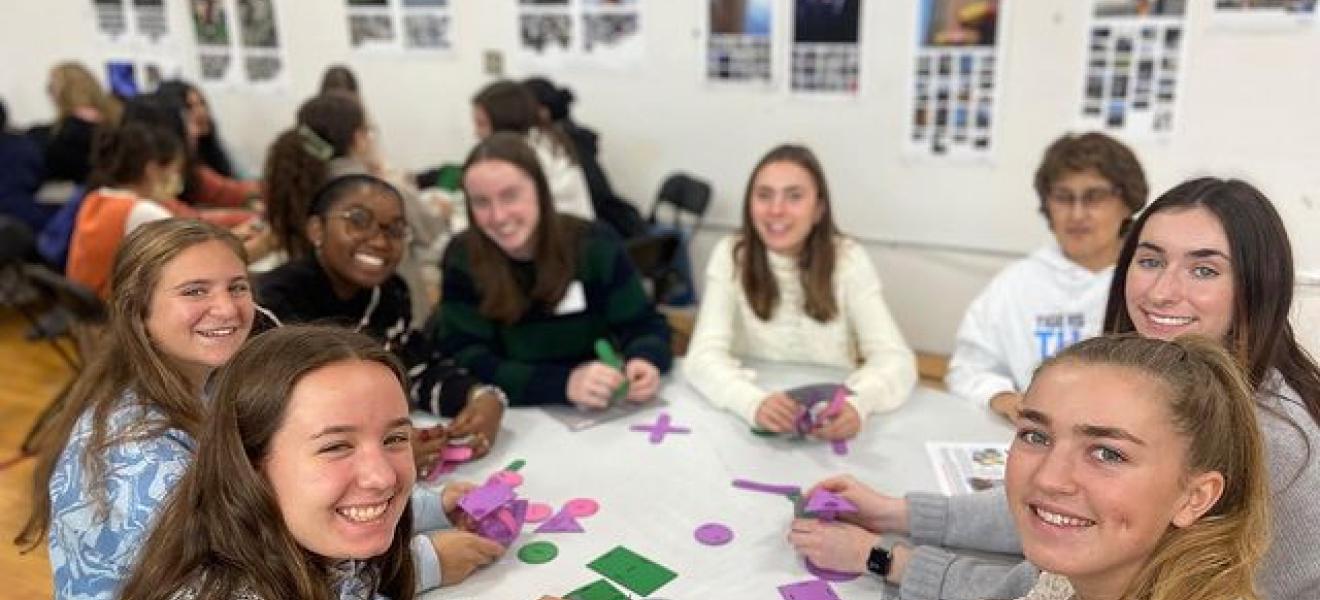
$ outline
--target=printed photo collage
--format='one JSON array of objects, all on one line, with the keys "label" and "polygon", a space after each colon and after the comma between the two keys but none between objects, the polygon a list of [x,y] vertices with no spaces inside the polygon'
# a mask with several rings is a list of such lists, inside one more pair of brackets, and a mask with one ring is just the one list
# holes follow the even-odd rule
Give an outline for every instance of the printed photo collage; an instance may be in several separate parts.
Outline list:
[{"label": "printed photo collage", "polygon": [[918,45],[913,73],[909,145],[909,152],[930,157],[974,157],[987,155],[992,148],[998,66],[998,23],[1000,3],[981,0],[923,0],[918,17]]},{"label": "printed photo collage", "polygon": [[756,82],[769,83],[772,79],[772,9],[771,0],[709,0],[709,34],[707,42],[706,76],[708,80],[738,83],[745,82]]},{"label": "printed photo collage", "polygon": [[191,18],[196,36],[200,82],[209,85],[223,85],[237,83],[240,78],[232,67],[236,62],[242,64],[241,81],[260,86],[281,84],[287,81],[282,47],[279,34],[275,0],[190,0]]},{"label": "printed photo collage", "polygon": [[348,27],[350,47],[357,51],[407,52],[412,51],[434,52],[451,49],[451,18],[449,10],[449,0],[347,0]]},{"label": "printed photo collage", "polygon": [[634,45],[640,34],[639,0],[520,0],[519,9],[520,47],[526,53],[532,55],[588,56],[622,51]]},{"label": "printed photo collage", "polygon": [[1143,12],[1141,2],[1133,1],[1098,0],[1089,34],[1081,115],[1083,126],[1138,137],[1162,137],[1170,135],[1174,127],[1178,80],[1182,57],[1184,27],[1182,2],[1165,2]]}]

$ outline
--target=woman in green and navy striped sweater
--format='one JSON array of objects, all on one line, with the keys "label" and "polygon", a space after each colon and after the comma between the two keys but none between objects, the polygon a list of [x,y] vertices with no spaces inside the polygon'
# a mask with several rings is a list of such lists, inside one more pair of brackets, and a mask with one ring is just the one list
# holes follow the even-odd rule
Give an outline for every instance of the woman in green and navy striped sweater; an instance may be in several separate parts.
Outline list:
[{"label": "woman in green and navy striped sweater", "polygon": [[[572,403],[587,408],[605,407],[616,392],[627,382],[626,400],[643,403],[656,397],[660,376],[672,363],[667,324],[650,303],[618,237],[603,226],[556,213],[548,184],[533,151],[516,134],[498,133],[487,137],[473,150],[465,164],[463,184],[472,228],[455,238],[444,255],[441,311],[434,324],[441,349],[480,378],[506,390],[512,406]],[[622,370],[598,361],[593,347],[598,339],[608,340],[623,356]]]}]

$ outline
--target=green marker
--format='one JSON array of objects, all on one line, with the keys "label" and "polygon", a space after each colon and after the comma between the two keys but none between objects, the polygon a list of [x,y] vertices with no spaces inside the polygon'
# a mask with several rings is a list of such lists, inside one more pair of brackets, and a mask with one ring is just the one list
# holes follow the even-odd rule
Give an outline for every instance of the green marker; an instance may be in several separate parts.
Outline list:
[{"label": "green marker", "polygon": [[[621,372],[624,370],[624,364],[622,359],[610,343],[604,339],[598,339],[595,343],[594,348],[598,358],[605,364]],[[612,403],[622,400],[627,395],[629,387],[627,379],[613,393],[609,401]]]},{"label": "green marker", "polygon": [[520,470],[526,463],[526,461],[522,459],[516,459],[506,466],[504,470],[507,471],[516,472]]}]

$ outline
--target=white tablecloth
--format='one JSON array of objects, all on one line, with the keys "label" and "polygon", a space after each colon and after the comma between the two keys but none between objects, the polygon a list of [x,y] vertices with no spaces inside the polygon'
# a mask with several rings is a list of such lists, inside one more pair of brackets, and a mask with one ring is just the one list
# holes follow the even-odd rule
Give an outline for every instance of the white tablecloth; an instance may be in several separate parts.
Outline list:
[{"label": "white tablecloth", "polygon": [[[737,416],[715,409],[679,377],[671,376],[660,393],[669,404],[574,434],[539,408],[507,410],[500,438],[488,458],[464,465],[449,477],[479,481],[517,458],[526,459],[519,496],[560,508],[569,498],[588,497],[600,501],[600,513],[580,520],[586,533],[535,534],[531,523],[503,558],[457,586],[436,590],[423,597],[432,600],[534,600],[543,594],[562,595],[601,577],[585,565],[617,545],[623,545],[677,572],[679,576],[649,597],[688,600],[778,599],[777,586],[812,578],[785,539],[792,516],[792,504],[782,497],[733,488],[734,478],[806,487],[831,474],[851,473],[889,494],[939,490],[925,448],[926,441],[1008,442],[1013,429],[999,417],[943,392],[918,386],[910,400],[894,412],[871,416],[845,456],[836,456],[826,442],[756,437]],[[758,381],[770,389],[786,389],[803,384],[842,380],[843,372],[798,365],[760,366]],[[691,427],[692,434],[670,434],[658,446],[648,443],[647,433],[629,431],[631,424],[651,424],[662,410],[671,414],[675,426]],[[880,580],[866,574],[851,582],[832,584],[842,599],[878,599],[884,595]],[[537,540],[551,541],[560,549],[557,559],[542,565],[527,565],[516,559],[517,548]],[[714,520],[734,530],[733,542],[712,548],[695,542],[693,532],[700,525]]]}]

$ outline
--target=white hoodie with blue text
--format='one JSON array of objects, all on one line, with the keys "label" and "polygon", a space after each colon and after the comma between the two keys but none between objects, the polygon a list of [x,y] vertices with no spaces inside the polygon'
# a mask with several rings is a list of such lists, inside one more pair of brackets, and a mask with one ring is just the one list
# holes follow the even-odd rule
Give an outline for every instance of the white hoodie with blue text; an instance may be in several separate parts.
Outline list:
[{"label": "white hoodie with blue text", "polygon": [[945,380],[952,393],[986,407],[991,398],[1001,392],[1024,392],[1036,367],[1045,359],[1071,344],[1095,336],[1100,332],[1109,289],[1114,269],[1112,265],[1098,272],[1091,271],[1069,260],[1054,241],[1002,270],[971,304],[957,332],[955,348]]}]

